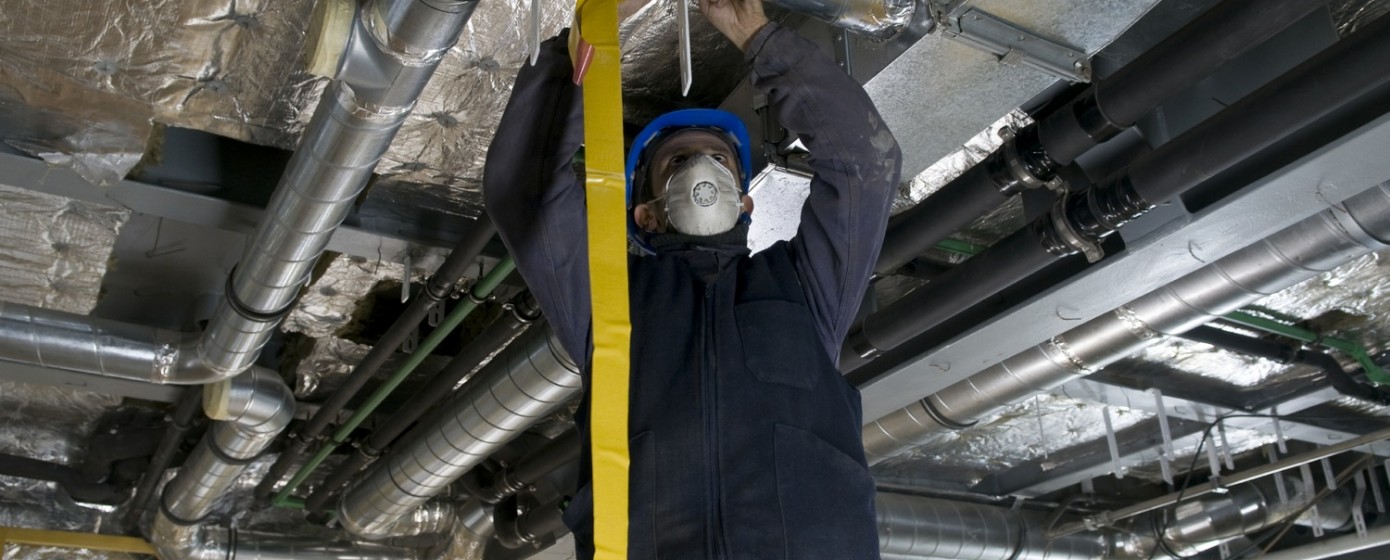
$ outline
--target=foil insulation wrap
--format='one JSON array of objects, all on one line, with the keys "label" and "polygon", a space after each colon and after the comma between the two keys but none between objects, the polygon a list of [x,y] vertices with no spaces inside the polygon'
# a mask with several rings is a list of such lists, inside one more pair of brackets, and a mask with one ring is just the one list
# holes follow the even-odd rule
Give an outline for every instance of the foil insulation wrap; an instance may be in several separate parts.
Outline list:
[{"label": "foil insulation wrap", "polygon": [[895,215],[919,203],[982,161],[1003,144],[1008,131],[1017,130],[1032,124],[1032,119],[1020,109],[1014,109],[970,138],[957,150],[947,155],[922,171],[901,186],[899,195],[894,199],[891,212]]},{"label": "foil insulation wrap", "polygon": [[[896,458],[886,460],[872,468],[875,476],[914,485],[914,478],[928,472],[938,486],[943,481],[966,489],[979,482],[986,475],[1004,470],[1032,460],[1056,454],[1076,445],[1106,438],[1103,405],[1053,394],[1040,394],[1004,408],[998,413],[982,418],[972,428],[936,434],[932,441]],[[1113,429],[1121,430],[1152,417],[1147,412],[1112,406],[1110,413]]]},{"label": "foil insulation wrap", "polygon": [[[1189,341],[1174,337],[1169,337],[1164,340],[1141,350],[1131,358],[1150,362],[1161,366],[1164,370],[1160,375],[1195,375],[1221,381],[1237,388],[1252,387],[1276,380],[1294,368],[1271,360],[1230,352],[1207,344]],[[1110,367],[1124,367],[1121,363]]]},{"label": "foil insulation wrap", "polygon": [[[41,386],[0,381],[0,452],[69,466],[80,460],[88,438],[98,417],[121,403],[121,398],[53,386]],[[0,476],[0,525],[90,532],[115,522],[109,507],[78,504],[50,482]],[[24,558],[7,554],[4,558]]]},{"label": "foil insulation wrap", "polygon": [[124,176],[138,161],[150,141],[151,121],[206,131],[256,143],[292,147],[322,86],[320,80],[297,70],[312,0],[193,0],[46,2],[35,0],[13,0],[0,15],[0,51],[7,53],[0,65],[0,99],[5,96],[59,117],[62,127],[26,126],[28,133],[18,138],[31,153],[49,153],[44,159],[71,165],[93,183],[104,184]]},{"label": "foil insulation wrap", "polygon": [[[680,0],[653,0],[620,26],[624,83],[623,107],[625,123],[639,128],[665,112],[686,108],[718,106],[734,89],[747,72],[742,53],[691,6],[690,29],[692,85],[688,96],[682,96],[680,66],[676,62],[680,51],[675,10]],[[769,13],[769,18],[776,19],[775,13]]]},{"label": "foil insulation wrap", "polygon": [[153,558],[152,556],[134,553],[99,551],[84,549],[12,545],[6,545],[2,556],[7,560],[143,560]]},{"label": "foil insulation wrap", "polygon": [[1390,350],[1390,251],[1382,251],[1362,257],[1334,270],[1303,282],[1290,288],[1261,300],[1256,307],[1296,321],[1307,321],[1307,327],[1327,335],[1351,339],[1360,342],[1373,356]]},{"label": "foil insulation wrap", "polygon": [[1343,0],[1336,2],[1332,2],[1330,6],[1332,17],[1340,36],[1345,37],[1378,18],[1390,14],[1390,1],[1384,0]]},{"label": "foil insulation wrap", "polygon": [[73,313],[87,314],[96,306],[113,247],[119,232],[131,215],[127,210],[68,199],[43,193],[0,185],[0,300]]},{"label": "foil insulation wrap", "polygon": [[[382,283],[393,283],[399,287],[404,276],[404,266],[398,263],[383,261],[371,261],[358,257],[337,255],[303,294],[287,317],[282,328],[287,332],[296,332],[315,338],[336,336],[353,321],[365,297]],[[412,272],[412,282],[416,287],[422,278]]]}]

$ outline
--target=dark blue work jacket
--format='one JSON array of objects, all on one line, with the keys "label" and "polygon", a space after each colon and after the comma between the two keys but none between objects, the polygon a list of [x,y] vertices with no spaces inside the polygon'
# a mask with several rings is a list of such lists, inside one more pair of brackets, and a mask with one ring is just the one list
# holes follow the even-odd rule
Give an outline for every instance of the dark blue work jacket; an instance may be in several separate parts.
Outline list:
[{"label": "dark blue work jacket", "polygon": [[[813,44],[772,22],[751,39],[746,55],[750,81],[766,98],[778,121],[806,145],[813,174],[795,237],[751,256],[743,246],[663,245],[655,254],[629,260],[632,330],[629,427],[631,459],[629,548],[632,559],[870,560],[879,558],[873,508],[874,488],[862,458],[860,396],[836,371],[837,354],[869,283],[899,176],[899,147],[864,91]],[[483,189],[487,211],[564,348],[581,363],[590,363],[592,348],[584,190],[571,164],[583,140],[582,95],[572,82],[564,37],[543,44],[538,64],[521,70],[486,160]],[[586,455],[576,495],[564,517],[575,534],[579,558],[592,558],[592,500]],[[586,401],[577,420],[585,434]]]}]

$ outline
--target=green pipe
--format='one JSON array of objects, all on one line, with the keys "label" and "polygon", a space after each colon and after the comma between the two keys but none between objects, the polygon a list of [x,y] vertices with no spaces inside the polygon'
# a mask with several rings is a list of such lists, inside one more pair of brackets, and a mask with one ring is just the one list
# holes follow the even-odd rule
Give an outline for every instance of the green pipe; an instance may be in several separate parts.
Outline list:
[{"label": "green pipe", "polygon": [[468,296],[451,310],[438,327],[431,332],[381,386],[376,389],[363,405],[357,408],[349,419],[334,432],[330,440],[307,462],[303,465],[273,499],[273,504],[280,507],[292,507],[292,492],[342,444],[422,362],[448,336],[477,308],[479,302],[484,301],[515,268],[514,259],[509,255],[499,261],[494,268],[474,285]]},{"label": "green pipe", "polygon": [[1390,385],[1390,377],[1371,357],[1366,349],[1354,341],[1342,338],[1325,336],[1317,332],[1241,311],[1235,311],[1225,315],[1225,319],[1240,325],[1294,339],[1307,344],[1323,346],[1338,350],[1352,357],[1363,369],[1372,382],[1381,385]]},{"label": "green pipe", "polygon": [[936,244],[936,248],[943,251],[963,255],[969,257],[974,256],[983,251],[984,247],[967,242],[949,238],[941,241]]}]

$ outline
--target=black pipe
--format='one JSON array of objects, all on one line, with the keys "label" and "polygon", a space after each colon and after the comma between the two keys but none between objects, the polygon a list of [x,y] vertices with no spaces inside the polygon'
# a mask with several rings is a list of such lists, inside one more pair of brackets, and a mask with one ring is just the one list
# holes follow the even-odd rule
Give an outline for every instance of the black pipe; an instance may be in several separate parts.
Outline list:
[{"label": "black pipe", "polygon": [[1390,107],[1390,72],[1385,72],[1385,61],[1390,59],[1390,17],[1385,17],[1334,45],[1132,164],[1125,172],[1097,186],[1062,200],[1052,211],[934,281],[866,319],[860,328],[848,336],[842,354],[841,371],[851,371],[878,355],[956,315],[1015,282],[1056,262],[1086,250],[1088,260],[1099,260],[1101,243],[1126,223],[1273,146],[1280,148],[1259,163],[1280,167],[1297,158],[1286,152],[1313,149],[1330,135],[1341,135],[1364,123],[1363,117],[1382,114]]},{"label": "black pipe", "polygon": [[7,454],[0,454],[0,475],[54,482],[60,487],[74,500],[78,502],[108,505],[118,505],[126,501],[128,495],[128,487],[124,488],[118,486],[87,481],[78,470],[65,465]]},{"label": "black pipe", "polygon": [[875,271],[880,276],[891,274],[906,263],[1007,200],[1021,190],[1045,185],[1056,177],[1056,171],[1090,149],[1123,131],[1175,94],[1202,79],[1226,63],[1263,42],[1325,4],[1327,0],[1229,0],[1215,6],[1113,74],[1098,81],[1063,108],[1049,114],[1040,121],[1021,130],[1001,148],[919,204],[895,217],[890,223]]},{"label": "black pipe", "polygon": [[147,510],[152,499],[156,488],[164,473],[171,465],[180,446],[194,422],[201,408],[203,391],[200,386],[184,389],[170,417],[169,423],[139,483],[134,497],[123,519],[124,525],[128,528],[134,528]]},{"label": "black pipe", "polygon": [[559,532],[568,530],[563,521],[563,498],[538,506],[517,516],[515,498],[511,498],[497,505],[494,509],[493,519],[497,538],[500,544],[509,549],[516,549],[526,545],[539,543],[541,538]]},{"label": "black pipe", "polygon": [[1265,339],[1251,337],[1209,326],[1202,325],[1177,336],[1191,341],[1200,342],[1238,353],[1259,357],[1286,364],[1298,364],[1316,367],[1323,372],[1329,384],[1341,394],[1380,405],[1390,405],[1390,391],[1358,382],[1336,359],[1325,353],[1300,348],[1300,343],[1285,344]]},{"label": "black pipe", "polygon": [[495,229],[487,215],[480,215],[473,227],[457,244],[429,281],[418,290],[409,305],[372,347],[368,354],[357,365],[341,387],[332,393],[301,430],[291,435],[289,443],[256,489],[256,496],[263,499],[271,495],[275,486],[338,417],[339,413],[358,392],[373,378],[384,363],[409,337],[433,306],[448,296],[494,235]]},{"label": "black pipe", "polygon": [[421,389],[409,398],[410,405],[399,409],[377,426],[366,438],[355,444],[356,450],[337,466],[306,500],[306,508],[313,513],[325,511],[335,493],[353,479],[360,470],[368,465],[437,403],[452,393],[457,385],[484,361],[508,343],[530,324],[540,317],[539,305],[529,291],[524,291],[512,299],[507,306],[510,312],[503,315],[476,337]]},{"label": "black pipe", "polygon": [[582,439],[577,431],[568,431],[547,443],[538,450],[496,473],[489,473],[480,468],[473,469],[465,478],[465,487],[468,493],[485,503],[496,504],[538,481],[552,472],[577,460],[581,454]]}]

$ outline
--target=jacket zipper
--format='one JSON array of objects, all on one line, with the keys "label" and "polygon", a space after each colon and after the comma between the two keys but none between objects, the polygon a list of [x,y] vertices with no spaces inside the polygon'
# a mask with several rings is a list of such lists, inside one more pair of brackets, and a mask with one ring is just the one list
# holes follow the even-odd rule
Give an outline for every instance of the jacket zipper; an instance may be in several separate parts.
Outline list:
[{"label": "jacket zipper", "polygon": [[705,423],[704,427],[706,448],[705,453],[709,485],[707,491],[710,509],[708,520],[710,535],[710,557],[718,559],[725,558],[722,530],[722,513],[721,509],[718,435],[716,410],[718,404],[716,382],[717,378],[714,333],[714,305],[715,285],[706,285],[704,299],[701,358],[704,401],[702,411]]}]

